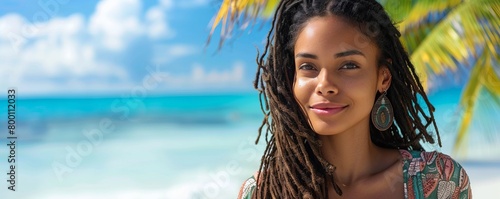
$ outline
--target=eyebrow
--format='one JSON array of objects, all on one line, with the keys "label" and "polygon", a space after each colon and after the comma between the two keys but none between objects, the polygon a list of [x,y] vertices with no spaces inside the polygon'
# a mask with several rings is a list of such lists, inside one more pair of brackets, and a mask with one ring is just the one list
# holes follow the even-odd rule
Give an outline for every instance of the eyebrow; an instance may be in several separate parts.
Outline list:
[{"label": "eyebrow", "polygon": [[317,59],[317,56],[309,53],[300,53],[296,54],[295,58],[301,57],[306,58]]},{"label": "eyebrow", "polygon": [[361,51],[355,50],[350,50],[346,51],[335,54],[336,59],[337,58],[353,55],[358,55],[365,56]]},{"label": "eyebrow", "polygon": [[[355,50],[347,50],[349,51],[340,52],[335,54],[334,57],[337,58],[348,56],[354,55],[358,55],[365,56],[361,51]],[[296,54],[295,58],[301,57],[306,58],[317,59],[318,57],[316,55],[308,53],[299,53],[297,54]]]}]

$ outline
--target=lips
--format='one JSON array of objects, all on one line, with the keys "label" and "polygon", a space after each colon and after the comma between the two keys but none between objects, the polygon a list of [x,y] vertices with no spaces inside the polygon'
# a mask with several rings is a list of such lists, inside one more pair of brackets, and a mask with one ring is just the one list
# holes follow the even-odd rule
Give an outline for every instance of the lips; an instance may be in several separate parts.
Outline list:
[{"label": "lips", "polygon": [[331,103],[318,103],[311,106],[310,107],[311,110],[315,113],[319,115],[333,115],[340,112],[345,109],[348,105],[343,104]]}]

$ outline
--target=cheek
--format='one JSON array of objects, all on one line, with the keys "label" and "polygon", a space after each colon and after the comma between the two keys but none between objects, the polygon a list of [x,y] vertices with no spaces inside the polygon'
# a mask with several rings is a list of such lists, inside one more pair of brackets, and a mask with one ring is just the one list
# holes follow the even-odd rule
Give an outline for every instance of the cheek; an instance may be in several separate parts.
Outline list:
[{"label": "cheek", "polygon": [[351,99],[355,101],[356,104],[361,105],[360,107],[363,107],[363,109],[370,109],[373,104],[377,88],[376,79],[371,76],[364,76],[362,77],[349,80],[351,81],[346,81],[345,83],[344,91]]},{"label": "cheek", "polygon": [[299,78],[295,78],[293,89],[294,95],[298,103],[302,106],[306,103],[311,93],[310,92],[310,81]]}]

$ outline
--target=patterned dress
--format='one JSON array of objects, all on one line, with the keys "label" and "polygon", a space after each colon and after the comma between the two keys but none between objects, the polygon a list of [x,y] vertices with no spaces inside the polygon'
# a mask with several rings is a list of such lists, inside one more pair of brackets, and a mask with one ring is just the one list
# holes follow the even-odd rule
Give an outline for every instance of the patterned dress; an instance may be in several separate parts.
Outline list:
[{"label": "patterned dress", "polygon": [[[414,151],[400,150],[403,160],[403,176],[405,199],[463,199],[472,198],[469,179],[467,174],[460,164],[447,155],[435,151],[431,152]],[[243,183],[239,194],[238,199],[250,199],[253,192],[256,187],[256,174]]]}]

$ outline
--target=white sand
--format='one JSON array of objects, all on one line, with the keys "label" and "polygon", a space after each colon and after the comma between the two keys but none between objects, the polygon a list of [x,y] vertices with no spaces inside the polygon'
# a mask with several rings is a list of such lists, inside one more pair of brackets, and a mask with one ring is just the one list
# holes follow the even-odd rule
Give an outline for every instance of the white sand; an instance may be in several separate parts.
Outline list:
[{"label": "white sand", "polygon": [[474,199],[481,199],[500,198],[500,162],[480,162],[468,163],[466,162],[461,165],[466,169],[469,176],[471,184],[473,196]]},{"label": "white sand", "polygon": [[500,178],[496,178],[498,179],[487,180],[483,181],[473,182],[472,186],[473,190],[473,198],[476,199],[499,198],[500,196]]}]

